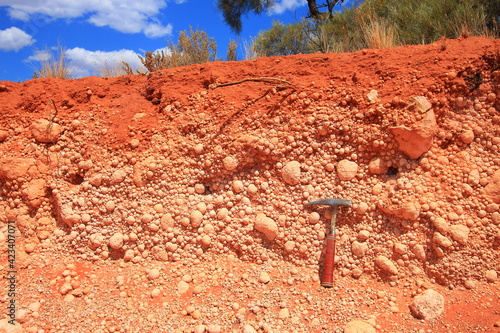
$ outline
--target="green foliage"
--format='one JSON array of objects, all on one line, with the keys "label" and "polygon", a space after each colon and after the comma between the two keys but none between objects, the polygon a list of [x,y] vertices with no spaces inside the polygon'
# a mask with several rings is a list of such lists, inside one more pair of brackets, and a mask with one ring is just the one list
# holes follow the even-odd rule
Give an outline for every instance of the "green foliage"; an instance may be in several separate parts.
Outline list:
[{"label": "green foliage", "polygon": [[350,52],[365,48],[382,48],[403,45],[435,42],[444,36],[448,38],[466,37],[470,35],[496,37],[500,36],[499,22],[500,12],[500,5],[498,1],[492,0],[483,1],[479,0],[424,0],[414,1],[392,0],[366,0],[360,1],[352,8],[346,8],[341,12],[336,12],[327,20],[304,19],[300,22],[287,25],[279,22],[274,22],[271,28],[260,33],[255,40],[255,48],[260,56],[267,55],[286,55],[300,53],[329,52]]},{"label": "green foliage", "polygon": [[241,20],[242,16],[252,12],[256,14],[259,14],[268,9],[274,4],[275,0],[217,0],[217,6],[219,10],[222,14],[226,23],[227,23],[234,32],[240,33],[242,29],[242,24]]},{"label": "green foliage", "polygon": [[264,56],[287,55],[302,53],[310,53],[311,51],[308,38],[308,20],[304,20],[298,23],[286,25],[278,21],[274,21],[272,26],[269,30],[261,32],[258,36],[255,42],[255,50],[259,56]]},{"label": "green foliage", "polygon": [[177,44],[169,43],[167,49],[154,53],[149,51],[145,53],[145,57],[139,56],[142,63],[149,72],[176,67],[203,63],[216,60],[216,53],[217,49],[215,39],[211,37],[203,30],[193,30],[190,26],[190,31],[181,31],[179,35]]}]

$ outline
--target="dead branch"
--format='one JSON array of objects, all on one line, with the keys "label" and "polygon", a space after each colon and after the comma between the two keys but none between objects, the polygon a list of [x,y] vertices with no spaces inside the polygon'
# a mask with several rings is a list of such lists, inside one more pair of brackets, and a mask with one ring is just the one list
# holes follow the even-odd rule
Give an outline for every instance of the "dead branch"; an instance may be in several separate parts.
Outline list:
[{"label": "dead branch", "polygon": [[266,77],[261,77],[259,78],[246,78],[238,81],[226,83],[218,84],[212,84],[208,87],[211,89],[215,89],[221,87],[229,86],[239,84],[250,81],[257,82],[265,82],[270,83],[277,84],[278,87],[287,88],[293,85],[288,81],[276,78]]}]

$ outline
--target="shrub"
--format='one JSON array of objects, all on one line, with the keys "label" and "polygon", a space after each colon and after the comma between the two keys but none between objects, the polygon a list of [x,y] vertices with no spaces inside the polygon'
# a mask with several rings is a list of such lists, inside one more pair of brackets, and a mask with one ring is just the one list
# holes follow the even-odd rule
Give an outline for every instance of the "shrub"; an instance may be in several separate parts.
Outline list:
[{"label": "shrub", "polygon": [[169,43],[166,49],[154,53],[149,51],[145,53],[145,57],[139,56],[143,65],[150,72],[169,68],[189,65],[203,63],[216,60],[216,41],[204,31],[194,30],[190,27],[190,31],[181,31],[179,35],[177,44]]}]

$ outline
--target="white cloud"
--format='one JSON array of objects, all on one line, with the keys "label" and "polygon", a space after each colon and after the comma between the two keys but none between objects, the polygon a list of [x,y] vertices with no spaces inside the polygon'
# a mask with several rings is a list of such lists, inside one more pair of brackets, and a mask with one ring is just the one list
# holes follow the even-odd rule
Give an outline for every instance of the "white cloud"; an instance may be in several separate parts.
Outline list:
[{"label": "white cloud", "polygon": [[[88,0],[84,1],[80,0],[0,0],[0,6],[7,6],[9,15],[12,18],[27,21],[35,15],[42,15],[47,17],[56,19],[64,18],[68,19],[88,16],[88,22],[100,27],[106,26],[124,33],[143,33],[149,37],[161,37],[173,33],[171,24],[163,25],[159,22],[158,17],[160,10],[166,7],[168,0]],[[182,3],[183,0],[177,0],[176,3]]]},{"label": "white cloud", "polygon": [[[125,49],[114,51],[94,51],[88,50],[78,47],[65,50],[65,54],[71,76],[77,78],[96,75],[100,75],[107,70],[120,69],[123,61],[130,65],[134,72],[138,69],[143,72],[146,72],[139,58],[139,54],[132,50]],[[57,59],[61,50],[56,47],[49,50],[38,50],[31,56],[26,59],[25,62],[32,63],[49,60],[53,57]]]},{"label": "white cloud", "polygon": [[104,70],[106,66],[110,69],[117,68],[121,68],[121,62],[123,61],[128,63],[132,69],[144,69],[138,55],[135,51],[124,49],[116,51],[92,51],[77,47],[66,50],[66,55],[68,59],[72,73],[76,77],[82,77],[100,74],[97,72]]},{"label": "white cloud", "polygon": [[277,2],[269,9],[270,14],[281,14],[286,11],[289,10],[293,10],[299,7],[303,6],[307,4],[307,0],[281,0]]},{"label": "white cloud", "polygon": [[0,49],[6,51],[17,51],[26,46],[32,45],[35,41],[31,36],[22,30],[16,27],[12,27],[4,30],[0,30]]}]

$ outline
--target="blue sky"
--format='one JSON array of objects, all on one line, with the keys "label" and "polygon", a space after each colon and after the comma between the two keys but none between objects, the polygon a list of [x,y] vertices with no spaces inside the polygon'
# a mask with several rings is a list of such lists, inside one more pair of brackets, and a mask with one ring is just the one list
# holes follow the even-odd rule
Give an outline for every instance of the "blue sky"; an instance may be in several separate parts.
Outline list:
[{"label": "blue sky", "polygon": [[244,59],[244,43],[247,43],[261,31],[270,28],[274,19],[287,23],[296,22],[307,14],[307,0],[277,0],[275,6],[266,14],[258,16],[251,14],[243,19],[243,32],[238,36],[231,32],[216,8],[216,0],[38,0],[0,0],[0,81],[24,81],[31,78],[37,63],[36,59],[44,54],[40,51],[62,44],[66,48],[74,76],[80,77],[98,74],[96,69],[106,61],[110,65],[123,59],[136,67],[141,65],[137,55],[143,55],[145,51],[153,51],[161,49],[167,45],[166,40],[177,41],[179,31],[188,30],[190,26],[205,31],[217,41],[219,58],[225,59],[228,42],[232,39],[239,43],[238,59]]}]

